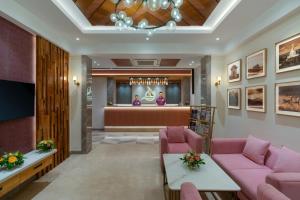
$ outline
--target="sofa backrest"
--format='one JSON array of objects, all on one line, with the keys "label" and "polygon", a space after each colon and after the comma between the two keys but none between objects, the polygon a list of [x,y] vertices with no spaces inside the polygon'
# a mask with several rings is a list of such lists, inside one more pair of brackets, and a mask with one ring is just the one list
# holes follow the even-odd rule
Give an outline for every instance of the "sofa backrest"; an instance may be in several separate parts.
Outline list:
[{"label": "sofa backrest", "polygon": [[278,158],[280,150],[281,149],[277,147],[270,145],[272,146],[270,146],[265,158],[265,165],[270,168],[273,169]]}]

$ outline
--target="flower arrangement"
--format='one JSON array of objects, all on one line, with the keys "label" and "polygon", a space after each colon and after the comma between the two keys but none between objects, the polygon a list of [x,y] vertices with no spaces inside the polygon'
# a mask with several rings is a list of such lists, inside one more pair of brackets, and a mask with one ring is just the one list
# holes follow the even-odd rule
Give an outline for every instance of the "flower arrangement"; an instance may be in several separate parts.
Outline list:
[{"label": "flower arrangement", "polygon": [[2,167],[7,169],[9,170],[14,168],[15,167],[22,165],[24,162],[24,156],[21,152],[17,151],[18,152],[8,153],[7,153],[0,157],[0,165],[1,169]]},{"label": "flower arrangement", "polygon": [[192,151],[189,151],[189,152],[185,154],[183,158],[181,158],[179,159],[184,161],[182,162],[187,165],[186,166],[190,169],[195,169],[200,167],[200,165],[205,164],[204,160],[202,159],[201,158],[200,154],[198,154]]},{"label": "flower arrangement", "polygon": [[54,144],[53,140],[44,140],[40,141],[37,145],[37,149],[43,152],[46,152],[51,150],[55,148],[55,144]]}]

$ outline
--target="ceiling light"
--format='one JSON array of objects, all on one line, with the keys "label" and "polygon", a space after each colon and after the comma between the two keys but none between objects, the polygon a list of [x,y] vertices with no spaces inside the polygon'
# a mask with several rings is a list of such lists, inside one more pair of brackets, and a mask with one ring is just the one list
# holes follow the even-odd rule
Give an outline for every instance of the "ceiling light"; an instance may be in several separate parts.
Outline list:
[{"label": "ceiling light", "polygon": [[193,61],[190,63],[194,64],[196,62]]},{"label": "ceiling light", "polygon": [[[111,14],[110,17],[111,20],[119,30],[127,29],[132,30],[140,29],[153,30],[163,27],[168,27],[166,28],[173,31],[176,27],[176,22],[180,22],[182,20],[182,16],[179,9],[183,5],[183,0],[144,0],[140,1],[132,0],[127,0],[123,1],[119,0],[111,0],[115,6],[114,13]],[[140,9],[144,9],[144,8],[148,9],[152,12],[160,11],[163,10],[163,12],[170,12],[170,19],[162,24],[149,24],[148,19],[143,19],[135,24],[131,16],[127,16],[126,9],[131,8],[137,1],[140,5],[136,13]],[[125,10],[120,8],[124,8],[123,5],[125,5]]]},{"label": "ceiling light", "polygon": [[147,42],[150,38],[148,37],[146,37]]},{"label": "ceiling light", "polygon": [[216,41],[219,41],[221,39],[218,37],[217,36]]},{"label": "ceiling light", "polygon": [[96,61],[94,61],[94,64],[96,64]]},{"label": "ceiling light", "polygon": [[75,39],[78,41],[81,39],[78,37]]},{"label": "ceiling light", "polygon": [[98,66],[100,66],[99,62],[97,65]]}]

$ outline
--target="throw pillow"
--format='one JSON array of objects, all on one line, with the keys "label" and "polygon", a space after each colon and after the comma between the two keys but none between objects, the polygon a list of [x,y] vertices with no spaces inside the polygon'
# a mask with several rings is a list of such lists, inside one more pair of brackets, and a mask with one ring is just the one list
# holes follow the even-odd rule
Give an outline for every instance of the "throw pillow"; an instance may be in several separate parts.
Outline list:
[{"label": "throw pillow", "polygon": [[258,164],[263,165],[264,163],[265,156],[267,152],[270,145],[270,142],[263,140],[257,138],[250,135],[247,139],[246,144],[243,151],[243,155]]},{"label": "throw pillow", "polygon": [[281,152],[280,150],[279,156],[276,163],[275,164],[274,168],[274,172],[300,172],[300,153],[294,152],[296,151],[291,150],[286,147],[282,147]]},{"label": "throw pillow", "polygon": [[184,143],[185,141],[184,131],[184,127],[182,126],[172,126],[174,127],[170,126],[172,127],[167,127],[167,132],[168,142],[171,143]]}]

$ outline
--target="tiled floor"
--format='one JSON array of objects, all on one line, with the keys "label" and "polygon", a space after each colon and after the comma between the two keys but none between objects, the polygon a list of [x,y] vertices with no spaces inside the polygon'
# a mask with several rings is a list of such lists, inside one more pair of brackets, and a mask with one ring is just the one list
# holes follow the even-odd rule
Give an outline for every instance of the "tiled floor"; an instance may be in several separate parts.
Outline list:
[{"label": "tiled floor", "polygon": [[127,143],[146,144],[155,144],[159,142],[158,133],[156,132],[111,132],[97,131],[93,131],[93,144],[122,144]]}]

